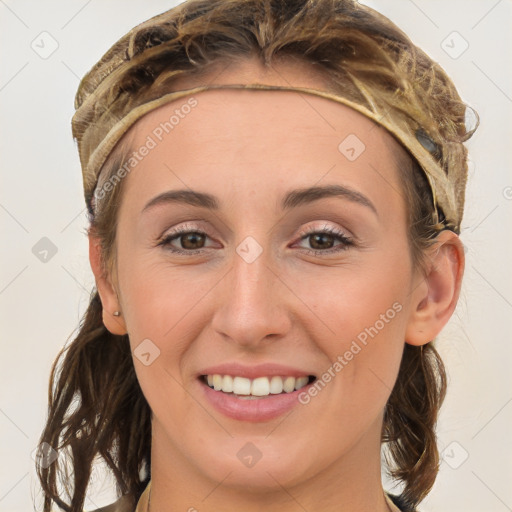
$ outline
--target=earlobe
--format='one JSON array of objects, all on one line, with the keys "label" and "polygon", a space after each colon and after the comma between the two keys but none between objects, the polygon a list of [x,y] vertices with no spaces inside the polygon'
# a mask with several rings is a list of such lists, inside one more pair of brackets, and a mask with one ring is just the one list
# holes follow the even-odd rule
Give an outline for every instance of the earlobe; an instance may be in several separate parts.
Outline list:
[{"label": "earlobe", "polygon": [[102,316],[104,325],[112,334],[123,335],[127,333],[126,324],[120,312],[121,308],[119,303],[118,298],[111,281],[111,277],[107,275],[102,265],[101,254],[101,245],[99,240],[91,231],[89,234],[89,257],[92,270],[95,277],[96,285],[101,301],[103,309]]},{"label": "earlobe", "polygon": [[412,292],[411,312],[405,338],[406,343],[418,346],[426,344],[437,336],[453,314],[459,297],[465,263],[463,246],[457,234],[451,231],[445,230],[438,235],[435,244],[428,250],[427,261],[427,274]]}]

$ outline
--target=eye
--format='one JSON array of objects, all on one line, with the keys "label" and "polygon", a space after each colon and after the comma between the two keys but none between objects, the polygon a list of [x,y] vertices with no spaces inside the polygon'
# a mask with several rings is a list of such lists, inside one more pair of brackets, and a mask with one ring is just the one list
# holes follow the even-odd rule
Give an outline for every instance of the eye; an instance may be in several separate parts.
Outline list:
[{"label": "eye", "polygon": [[[345,251],[351,246],[355,245],[352,239],[339,229],[327,225],[319,229],[315,227],[300,233],[300,240],[304,241],[308,239],[312,249],[306,249],[306,252],[316,255],[323,255]],[[162,246],[169,250],[174,254],[191,255],[201,254],[206,248],[205,242],[209,235],[205,232],[192,226],[184,226],[180,227],[169,233],[160,240],[157,245]],[[332,247],[336,240],[341,242],[336,246]],[[180,247],[176,247],[175,242],[179,242]]]},{"label": "eye", "polygon": [[[163,237],[157,245],[165,247],[175,254],[181,254],[192,255],[201,253],[204,248],[205,239],[208,238],[208,234],[200,229],[191,228],[190,226],[182,226]],[[181,248],[172,245],[174,241],[178,241]]]},{"label": "eye", "polygon": [[[346,250],[354,244],[353,240],[342,231],[331,226],[326,225],[320,229],[314,228],[304,231],[300,233],[301,241],[309,240],[310,245],[314,249],[307,249],[306,251],[315,255],[322,255],[341,252]],[[337,238],[341,243],[337,246],[333,247],[333,243]]]}]

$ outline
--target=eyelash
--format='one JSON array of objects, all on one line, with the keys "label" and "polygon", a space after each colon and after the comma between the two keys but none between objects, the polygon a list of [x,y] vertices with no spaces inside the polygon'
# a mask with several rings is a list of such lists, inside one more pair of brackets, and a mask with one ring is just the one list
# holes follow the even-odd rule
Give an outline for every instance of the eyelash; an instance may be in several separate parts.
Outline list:
[{"label": "eyelash", "polygon": [[[342,242],[338,247],[324,250],[318,250],[306,249],[306,252],[315,256],[336,253],[347,250],[351,246],[355,245],[353,239],[347,236],[346,234],[339,230],[330,226],[325,226],[321,229],[315,228],[303,231],[300,234],[300,241],[305,239],[314,234],[325,234],[332,235],[337,238]],[[195,234],[208,236],[208,233],[200,230],[194,229],[188,226],[182,226],[164,237],[157,245],[166,247],[170,246],[171,242],[176,239],[185,234]],[[189,250],[172,248],[168,249],[173,253],[183,255],[196,255],[201,253],[205,248],[193,250]]]}]

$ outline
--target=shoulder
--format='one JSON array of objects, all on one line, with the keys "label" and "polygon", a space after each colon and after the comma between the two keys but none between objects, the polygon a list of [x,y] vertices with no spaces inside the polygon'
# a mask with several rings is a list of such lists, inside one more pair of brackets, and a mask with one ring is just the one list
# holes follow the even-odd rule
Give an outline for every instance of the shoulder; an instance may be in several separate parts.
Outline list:
[{"label": "shoulder", "polygon": [[135,512],[136,507],[137,506],[133,504],[133,500],[131,500],[129,495],[125,495],[115,502],[107,506],[96,509],[90,512]]}]

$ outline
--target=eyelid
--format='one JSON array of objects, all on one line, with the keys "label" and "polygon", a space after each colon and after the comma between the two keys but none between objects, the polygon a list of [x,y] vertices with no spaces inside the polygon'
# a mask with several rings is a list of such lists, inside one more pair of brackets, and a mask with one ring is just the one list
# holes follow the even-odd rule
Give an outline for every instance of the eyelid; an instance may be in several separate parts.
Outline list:
[{"label": "eyelid", "polygon": [[209,237],[207,238],[214,238],[211,233],[209,228],[204,227],[197,224],[196,225],[187,223],[185,223],[171,229],[165,231],[162,235],[158,237],[158,244],[166,239],[177,237],[182,234],[186,234],[192,232],[203,233]]},{"label": "eyelid", "polygon": [[[312,225],[300,231],[292,246],[306,239],[313,234],[326,234],[338,239],[340,243],[331,248],[325,249],[315,249],[301,248],[301,250],[307,254],[324,257],[332,255],[338,255],[352,247],[357,246],[353,236],[346,233],[344,229],[334,225],[328,224],[325,222],[320,226],[316,225]],[[159,238],[157,246],[162,246],[175,255],[191,256],[201,254],[212,247],[204,247],[197,249],[186,249],[172,248],[171,243],[179,239],[181,235],[195,232],[204,235],[208,238],[213,239],[208,229],[203,229],[196,225],[192,225],[186,223],[166,232]]]},{"label": "eyelid", "polygon": [[352,239],[354,238],[352,234],[346,230],[332,224],[328,224],[324,222],[323,224],[319,225],[312,225],[308,227],[303,229],[299,232],[299,236],[302,237],[315,233],[320,232],[326,232],[337,235],[342,236],[348,239]]},{"label": "eyelid", "polygon": [[340,227],[334,225],[328,224],[324,222],[321,226],[313,225],[300,231],[298,240],[293,245],[306,239],[313,234],[325,234],[330,235],[339,240],[341,240],[341,243],[329,249],[322,250],[316,249],[303,249],[308,253],[316,255],[328,256],[331,255],[338,255],[351,247],[358,246],[353,236]]},{"label": "eyelid", "polygon": [[[301,229],[297,235],[301,239],[306,236],[322,231],[326,231],[332,234],[339,235],[351,240],[355,238],[348,230],[343,229],[331,224],[329,224],[324,221],[322,225],[312,225],[306,228]],[[183,233],[191,232],[192,231],[203,232],[211,238],[213,238],[208,228],[203,227],[197,224],[191,224],[187,223],[179,225],[178,227],[173,228],[169,231],[165,231],[159,238],[159,240]]]}]

